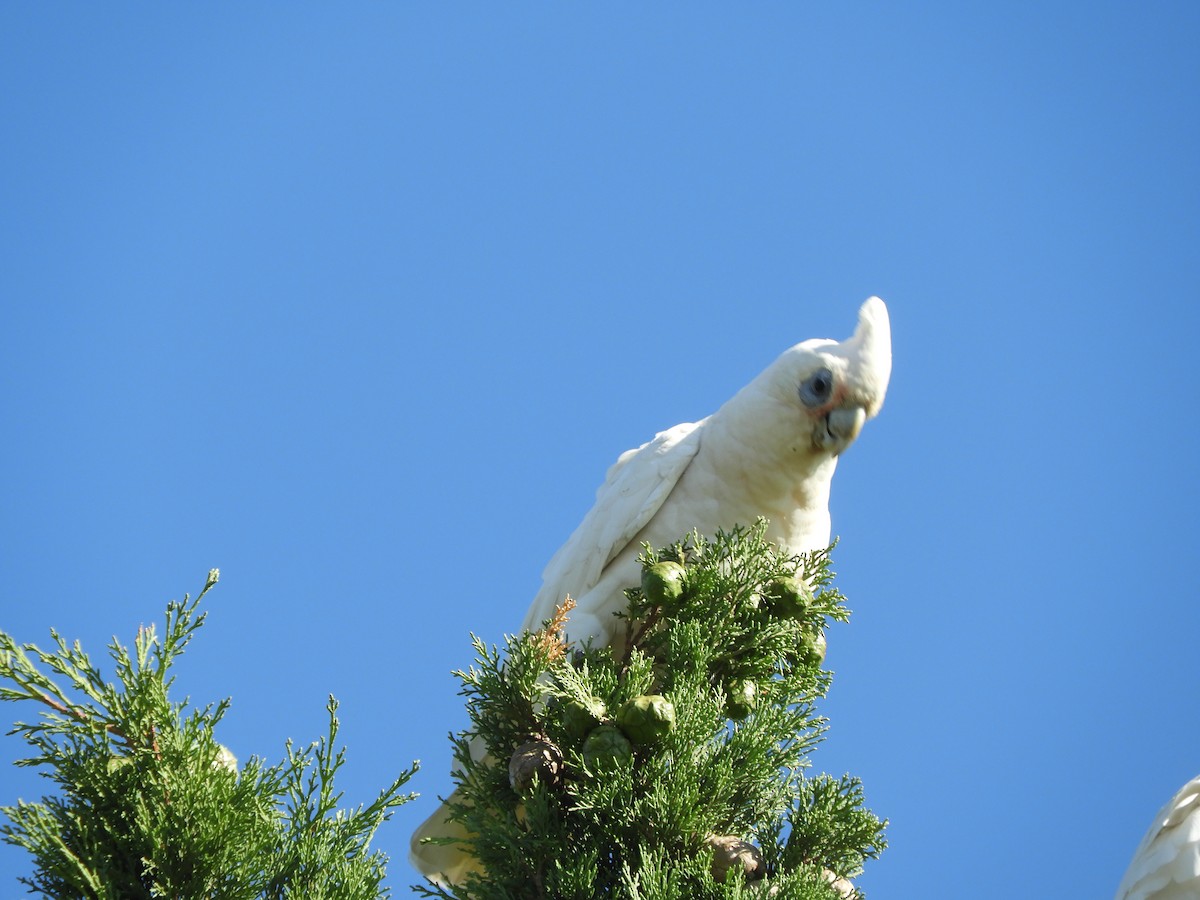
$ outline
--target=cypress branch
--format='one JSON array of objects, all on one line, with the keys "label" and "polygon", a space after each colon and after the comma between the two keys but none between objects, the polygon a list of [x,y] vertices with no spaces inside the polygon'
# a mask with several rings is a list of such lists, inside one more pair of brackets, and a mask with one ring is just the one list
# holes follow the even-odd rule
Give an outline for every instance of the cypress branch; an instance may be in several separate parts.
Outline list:
[{"label": "cypress branch", "polygon": [[382,884],[387,856],[369,845],[378,826],[412,796],[400,792],[416,768],[405,770],[367,806],[345,811],[333,779],[345,761],[345,749],[337,747],[337,702],[330,697],[328,733],[302,750],[287,742],[284,761],[271,766],[253,757],[242,766],[215,738],[215,729],[229,708],[229,700],[191,710],[169,699],[172,667],[205,622],[198,604],[218,580],[214,569],[196,599],[169,602],[161,637],[153,626],[140,628],[130,649],[114,639],[108,647],[116,678],[109,682],[78,643],[70,645],[52,630],[53,650],[43,650],[0,632],[0,700],[30,701],[41,710],[39,722],[17,722],[9,733],[21,736],[33,751],[17,765],[39,767],[59,791],[35,803],[20,801],[0,809],[9,819],[0,836],[32,855],[34,874],[20,879],[32,893],[59,900],[133,900],[165,897],[234,900],[372,900],[389,895]]},{"label": "cypress branch", "polygon": [[816,711],[833,677],[823,668],[825,628],[850,616],[834,584],[828,551],[788,557],[765,539],[766,522],[706,539],[695,532],[667,548],[642,547],[643,586],[627,592],[624,645],[604,648],[562,646],[566,606],[537,633],[505,638],[503,650],[472,636],[475,665],[458,673],[471,722],[471,730],[454,738],[457,789],[447,805],[469,837],[436,839],[442,843],[462,843],[480,865],[458,885],[415,887],[424,896],[468,900],[523,898],[654,900],[751,897],[803,898],[809,900],[863,896],[846,881],[885,848],[884,823],[867,810],[858,780],[805,774],[829,724]]}]

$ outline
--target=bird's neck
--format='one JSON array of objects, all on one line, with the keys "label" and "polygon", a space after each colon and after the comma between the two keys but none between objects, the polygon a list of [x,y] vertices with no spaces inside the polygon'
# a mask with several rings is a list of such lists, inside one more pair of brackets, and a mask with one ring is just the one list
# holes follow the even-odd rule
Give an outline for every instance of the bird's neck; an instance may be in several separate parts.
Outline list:
[{"label": "bird's neck", "polygon": [[836,457],[814,450],[809,436],[796,433],[794,409],[770,410],[764,421],[775,422],[778,427],[763,429],[763,410],[738,410],[725,407],[710,419],[713,440],[708,438],[702,454],[711,482],[724,496],[717,498],[741,516],[740,524],[751,524],[758,515],[769,519],[768,537],[797,552],[826,548],[830,539],[829,499],[831,482],[837,462]]}]

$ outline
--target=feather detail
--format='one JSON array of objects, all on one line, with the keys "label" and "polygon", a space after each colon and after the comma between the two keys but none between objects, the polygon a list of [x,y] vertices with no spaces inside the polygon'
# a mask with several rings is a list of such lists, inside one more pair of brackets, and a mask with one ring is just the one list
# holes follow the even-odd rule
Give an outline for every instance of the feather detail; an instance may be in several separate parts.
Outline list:
[{"label": "feather detail", "polygon": [[1159,811],[1137,849],[1116,894],[1116,900],[1197,900],[1200,896],[1200,775],[1190,781]]}]

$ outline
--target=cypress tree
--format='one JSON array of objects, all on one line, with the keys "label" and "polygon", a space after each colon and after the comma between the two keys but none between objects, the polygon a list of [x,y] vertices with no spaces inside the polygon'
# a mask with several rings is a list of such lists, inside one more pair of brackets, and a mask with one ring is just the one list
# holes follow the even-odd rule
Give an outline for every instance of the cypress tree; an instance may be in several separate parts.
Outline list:
[{"label": "cypress tree", "polygon": [[458,672],[472,727],[453,739],[456,789],[448,801],[451,816],[470,836],[438,841],[463,844],[479,865],[461,884],[417,886],[425,896],[471,900],[555,898],[559,900],[697,900],[748,897],[812,900],[863,896],[849,881],[885,848],[884,823],[865,807],[861,782],[851,776],[810,775],[811,758],[828,726],[815,707],[830,687],[831,674],[823,668],[826,627],[849,619],[843,596],[834,587],[828,551],[788,557],[764,538],[766,522],[706,539],[695,532],[667,548],[642,547],[642,586],[628,591],[621,640],[609,647],[569,646],[563,639],[572,603],[568,598],[539,632],[506,638],[502,650],[473,636],[475,665]]},{"label": "cypress tree", "polygon": [[32,893],[57,900],[146,900],[153,898],[244,900],[372,900],[389,895],[382,885],[387,857],[370,846],[375,831],[410,795],[400,793],[416,766],[401,773],[372,803],[349,810],[337,808],[342,799],[333,782],[346,757],[338,746],[337,702],[330,696],[328,733],[305,748],[287,744],[283,760],[271,766],[254,757],[242,765],[214,737],[229,700],[193,710],[168,698],[172,666],[205,620],[196,607],[218,578],[214,568],[198,597],[168,604],[162,636],[152,626],[139,629],[131,650],[114,639],[109,648],[117,677],[110,682],[77,641],[71,646],[52,630],[54,649],[45,651],[0,632],[0,699],[34,704],[41,712],[38,722],[17,722],[10,733],[21,735],[33,752],[17,764],[36,767],[58,787],[56,795],[0,808],[10,821],[0,828],[4,841],[25,848],[32,857],[34,873],[20,879]]}]

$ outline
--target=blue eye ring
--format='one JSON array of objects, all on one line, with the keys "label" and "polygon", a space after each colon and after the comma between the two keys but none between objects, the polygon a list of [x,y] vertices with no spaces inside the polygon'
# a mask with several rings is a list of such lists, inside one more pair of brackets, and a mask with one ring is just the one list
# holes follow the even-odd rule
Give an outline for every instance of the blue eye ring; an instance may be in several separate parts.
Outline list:
[{"label": "blue eye ring", "polygon": [[799,387],[799,395],[802,402],[809,407],[817,407],[827,403],[833,393],[834,379],[832,371],[828,368],[822,368],[808,377]]}]

